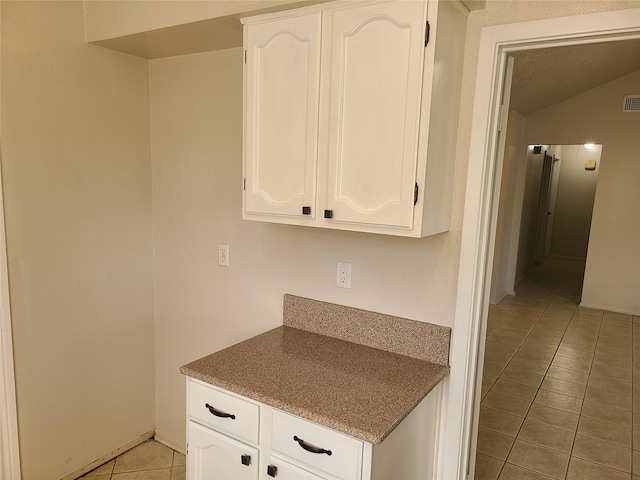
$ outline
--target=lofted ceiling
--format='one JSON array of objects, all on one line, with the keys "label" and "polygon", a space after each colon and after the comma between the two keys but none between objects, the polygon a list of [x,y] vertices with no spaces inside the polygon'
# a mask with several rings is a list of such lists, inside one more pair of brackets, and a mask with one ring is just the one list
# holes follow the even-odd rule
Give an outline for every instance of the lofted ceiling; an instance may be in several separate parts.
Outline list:
[{"label": "lofted ceiling", "polygon": [[[136,56],[148,59],[153,59],[211,51],[233,48],[242,46],[242,26],[239,19],[244,16],[253,15],[327,2],[332,0],[290,0],[285,2],[279,1],[264,2],[264,7],[232,14],[228,13],[220,16],[130,34],[90,40],[90,43]],[[486,0],[459,0],[470,11],[484,9]],[[100,9],[88,9],[85,15],[85,21],[89,13],[94,20],[100,17]],[[115,5],[127,7],[126,3],[134,3],[121,1]],[[252,4],[253,8],[257,2],[253,1],[244,4]],[[89,27],[86,27],[88,32],[93,30]]]},{"label": "lofted ceiling", "polygon": [[[547,48],[517,52],[513,54],[515,58],[510,108],[524,116],[560,102],[632,72],[640,69],[640,38],[635,40],[615,41],[582,45]],[[640,94],[640,84],[636,92],[627,92],[633,94]]]}]

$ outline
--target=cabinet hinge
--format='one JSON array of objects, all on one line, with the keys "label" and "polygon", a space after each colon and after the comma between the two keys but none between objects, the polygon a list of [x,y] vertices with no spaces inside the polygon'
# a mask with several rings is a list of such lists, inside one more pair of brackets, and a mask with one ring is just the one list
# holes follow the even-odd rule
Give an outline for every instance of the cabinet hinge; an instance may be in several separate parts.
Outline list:
[{"label": "cabinet hinge", "polygon": [[426,22],[425,33],[425,48],[428,44],[430,35],[430,25],[428,21]]},{"label": "cabinet hinge", "polygon": [[247,50],[245,50],[244,53],[244,62],[246,65],[247,61]]},{"label": "cabinet hinge", "polygon": [[247,191],[246,190],[246,178],[244,178],[243,181],[243,190]]},{"label": "cabinet hinge", "polygon": [[418,201],[419,186],[416,182],[414,189],[414,205],[416,205]]}]

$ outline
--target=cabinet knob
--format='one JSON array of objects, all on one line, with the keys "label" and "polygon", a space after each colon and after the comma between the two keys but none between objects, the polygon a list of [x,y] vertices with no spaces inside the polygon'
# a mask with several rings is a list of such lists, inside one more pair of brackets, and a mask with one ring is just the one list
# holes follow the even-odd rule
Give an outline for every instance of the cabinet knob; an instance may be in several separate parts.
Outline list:
[{"label": "cabinet knob", "polygon": [[305,215],[310,215],[311,213],[311,207],[307,206],[303,206],[302,209],[302,214]]},{"label": "cabinet knob", "polygon": [[324,218],[329,219],[333,218],[333,211],[331,210],[324,210]]},{"label": "cabinet knob", "polygon": [[249,466],[251,463],[251,456],[246,454],[242,454],[244,455],[241,455],[241,461],[242,465]]},{"label": "cabinet knob", "polygon": [[276,477],[277,475],[277,470],[278,470],[277,466],[273,465],[268,465],[267,470],[267,475],[272,477]]}]

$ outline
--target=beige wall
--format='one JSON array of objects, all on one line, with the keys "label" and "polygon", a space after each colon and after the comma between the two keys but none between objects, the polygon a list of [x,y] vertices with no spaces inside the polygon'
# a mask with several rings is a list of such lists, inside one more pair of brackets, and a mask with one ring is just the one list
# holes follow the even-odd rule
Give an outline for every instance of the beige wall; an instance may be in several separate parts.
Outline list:
[{"label": "beige wall", "polygon": [[[241,50],[218,52],[150,61],[153,157],[156,306],[156,423],[160,435],[177,444],[184,440],[184,381],[177,372],[179,365],[281,323],[281,297],[286,292],[451,326],[454,310],[460,240],[459,234],[470,137],[471,111],[463,110],[460,123],[451,232],[430,238],[415,240],[241,221]],[[466,45],[463,104],[472,105],[479,29],[489,24],[627,7],[636,2],[488,2],[488,10],[471,14]],[[352,290],[341,290],[334,287],[336,263],[339,259],[353,263]],[[216,266],[217,243],[230,243],[231,267]]]},{"label": "beige wall", "polygon": [[542,141],[554,144],[580,144],[588,141],[603,145],[595,198],[583,290],[582,305],[640,315],[640,249],[637,242],[640,237],[640,164],[637,159],[640,148],[640,114],[621,112],[623,95],[637,91],[640,84],[640,70],[529,116],[526,121],[525,142]]},{"label": "beige wall", "polygon": [[149,139],[148,67],[145,61],[85,44],[82,2],[2,2],[2,117],[2,160],[16,372],[20,445],[24,479],[58,479],[154,428],[154,410],[150,160]]},{"label": "beige wall", "polygon": [[[177,372],[179,365],[281,323],[282,294],[292,293],[449,326],[453,326],[461,225],[471,128],[471,109],[461,111],[456,164],[451,232],[418,240],[240,221],[242,109],[240,49],[150,61],[150,98],[147,86],[147,62],[85,44],[81,2],[2,2],[2,122],[3,160],[22,454],[26,478],[57,478],[157,425],[159,436],[184,448],[184,380]],[[488,25],[637,6],[639,1],[488,1],[486,10],[470,14],[461,104],[473,105],[480,28]],[[353,264],[352,289],[335,288],[336,263],[340,259]],[[217,243],[229,243],[231,267],[216,265]],[[594,237],[597,245],[622,246],[604,231]],[[151,256],[151,177],[153,181],[154,277]],[[627,183],[621,192],[604,191],[602,195],[635,199]],[[634,266],[628,257],[626,266],[606,272],[605,282]],[[152,167],[149,163],[149,110],[151,114]],[[619,285],[625,293],[637,291],[637,283]],[[152,286],[155,280],[155,330],[153,325]],[[624,157],[628,150],[611,150],[612,157]],[[638,237],[622,239],[625,248]],[[154,370],[156,414],[154,423]]]},{"label": "beige wall", "polygon": [[[581,145],[564,145],[559,147],[560,166],[557,195],[554,212],[554,217],[550,248],[550,255],[555,256],[586,259],[589,236],[601,154],[601,145],[596,145],[590,150]],[[585,170],[585,164],[586,160],[593,160],[597,163],[595,170]]]},{"label": "beige wall", "polygon": [[[451,325],[455,298],[459,213],[454,213],[452,232],[423,239],[411,239],[241,221],[242,151],[242,50],[225,51],[150,61],[156,289],[156,379],[157,425],[160,435],[184,443],[184,379],[176,372],[180,365],[282,323],[282,295],[289,293],[445,325]],[[335,287],[337,264],[339,260],[352,262],[352,287],[348,290]],[[217,266],[217,243],[230,244],[230,268]],[[459,191],[457,206],[462,202]]]}]

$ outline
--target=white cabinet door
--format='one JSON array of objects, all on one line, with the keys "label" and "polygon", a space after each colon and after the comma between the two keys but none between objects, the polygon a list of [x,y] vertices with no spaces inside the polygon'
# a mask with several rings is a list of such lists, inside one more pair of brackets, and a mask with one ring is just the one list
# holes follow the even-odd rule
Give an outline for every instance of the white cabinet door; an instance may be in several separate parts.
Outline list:
[{"label": "white cabinet door", "polygon": [[244,69],[245,79],[245,178],[244,213],[251,215],[264,215],[273,214],[285,217],[315,218],[315,213],[319,87],[321,12],[245,25],[246,64]]},{"label": "white cabinet door", "polygon": [[273,478],[277,480],[325,480],[325,478],[312,473],[289,463],[276,457],[272,456],[268,467],[267,474],[268,478]]},{"label": "white cabinet door", "polygon": [[246,445],[193,422],[188,422],[188,439],[187,476],[188,480],[256,480],[258,476],[259,461],[257,449]]},{"label": "white cabinet door", "polygon": [[327,182],[328,186],[326,209],[332,212],[333,221],[408,228],[413,227],[414,194],[416,171],[426,16],[426,2],[409,0],[382,3],[330,11],[328,42],[330,47],[330,87],[329,138]]}]

